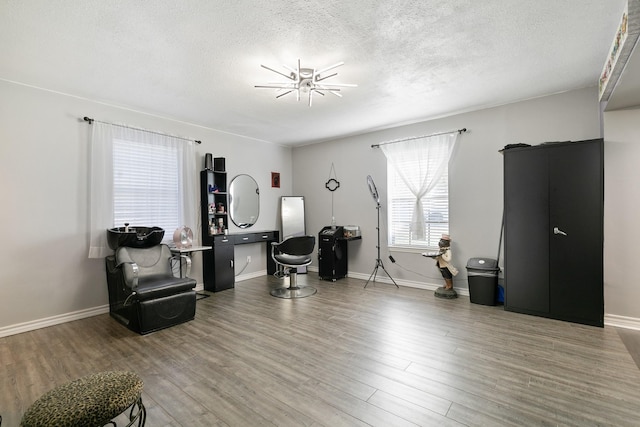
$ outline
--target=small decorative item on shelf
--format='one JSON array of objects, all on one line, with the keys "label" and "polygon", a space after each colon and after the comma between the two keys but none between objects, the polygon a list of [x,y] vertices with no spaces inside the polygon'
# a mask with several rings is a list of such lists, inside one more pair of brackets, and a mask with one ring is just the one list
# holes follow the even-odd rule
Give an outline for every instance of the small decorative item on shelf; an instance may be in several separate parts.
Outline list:
[{"label": "small decorative item on shelf", "polygon": [[361,236],[360,227],[356,225],[347,225],[349,226],[344,226],[343,229],[344,238],[352,238],[359,237]]},{"label": "small decorative item on shelf", "polygon": [[223,203],[221,202],[220,201],[217,205],[217,212],[219,213],[223,213],[225,212],[225,208]]},{"label": "small decorative item on shelf", "polygon": [[219,189],[217,185],[215,184],[212,185],[210,183],[208,187],[209,193],[218,193],[219,191]]},{"label": "small decorative item on shelf", "polygon": [[210,203],[208,206],[208,213],[210,214],[214,214],[216,211],[216,207],[214,203]]},{"label": "small decorative item on shelf", "polygon": [[214,167],[213,169],[214,171],[223,172],[226,170],[225,165],[225,158],[223,157],[218,157],[214,158]]},{"label": "small decorative item on shelf", "polygon": [[209,223],[209,235],[213,235],[217,234],[217,229],[212,218],[211,220],[210,218]]},{"label": "small decorative item on shelf", "polygon": [[223,218],[219,218],[218,221],[218,233],[222,234],[223,232],[224,234],[224,223]]}]

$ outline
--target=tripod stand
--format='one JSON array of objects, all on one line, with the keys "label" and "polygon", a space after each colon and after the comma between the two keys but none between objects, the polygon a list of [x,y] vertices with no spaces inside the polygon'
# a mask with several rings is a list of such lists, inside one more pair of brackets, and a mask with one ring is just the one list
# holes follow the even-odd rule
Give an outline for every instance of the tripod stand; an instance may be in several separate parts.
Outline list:
[{"label": "tripod stand", "polygon": [[398,289],[399,287],[395,281],[388,272],[385,267],[380,256],[380,204],[378,201],[376,206],[377,212],[377,247],[376,245],[377,251],[377,257],[375,266],[371,274],[364,287],[365,289],[372,278],[374,283],[377,275],[378,269],[380,266]]}]

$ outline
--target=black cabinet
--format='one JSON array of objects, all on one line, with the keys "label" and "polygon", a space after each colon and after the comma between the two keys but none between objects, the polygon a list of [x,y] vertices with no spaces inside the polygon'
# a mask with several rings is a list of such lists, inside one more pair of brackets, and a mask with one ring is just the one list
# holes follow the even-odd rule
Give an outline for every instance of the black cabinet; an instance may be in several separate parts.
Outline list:
[{"label": "black cabinet", "polygon": [[324,280],[330,280],[334,281],[347,276],[347,264],[348,260],[347,245],[347,241],[343,238],[344,234],[343,227],[335,227],[327,226],[320,231],[318,237],[318,251],[319,277]]},{"label": "black cabinet", "polygon": [[330,280],[334,281],[347,276],[348,270],[348,242],[361,239],[361,235],[345,237],[344,228],[340,226],[333,227],[327,226],[320,231],[318,237],[318,247],[319,277],[324,280]]},{"label": "black cabinet", "polygon": [[228,289],[233,288],[235,284],[234,253],[234,246],[233,237],[226,235],[217,235],[212,237],[212,251],[203,252],[203,273],[204,289],[213,292],[217,292]]},{"label": "black cabinet", "polygon": [[604,190],[603,139],[585,141],[545,144],[533,147],[513,148],[504,151],[505,254],[505,310],[513,311],[603,327],[604,308],[603,293],[603,199]]}]

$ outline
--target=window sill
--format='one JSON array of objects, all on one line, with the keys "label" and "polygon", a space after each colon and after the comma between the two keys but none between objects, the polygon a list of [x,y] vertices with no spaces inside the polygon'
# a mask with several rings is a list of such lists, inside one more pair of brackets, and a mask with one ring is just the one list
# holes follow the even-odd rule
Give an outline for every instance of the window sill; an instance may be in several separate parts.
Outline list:
[{"label": "window sill", "polygon": [[389,247],[388,248],[389,252],[404,253],[412,253],[421,254],[425,252],[436,251],[440,249],[437,247],[409,247],[395,246],[391,246]]}]

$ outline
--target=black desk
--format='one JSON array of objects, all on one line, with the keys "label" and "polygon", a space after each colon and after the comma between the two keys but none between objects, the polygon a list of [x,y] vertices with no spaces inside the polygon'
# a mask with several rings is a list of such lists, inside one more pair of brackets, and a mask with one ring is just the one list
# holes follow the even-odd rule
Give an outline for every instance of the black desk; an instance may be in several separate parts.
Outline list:
[{"label": "black desk", "polygon": [[266,265],[268,274],[274,274],[276,270],[276,266],[271,256],[271,242],[277,242],[279,238],[279,232],[275,230],[266,230],[268,231],[242,232],[209,236],[212,250],[203,252],[203,275],[204,289],[208,291],[215,292],[233,288],[235,284],[235,267],[234,269],[235,258],[234,251],[235,245],[246,244],[254,244],[263,242],[266,246]]}]

